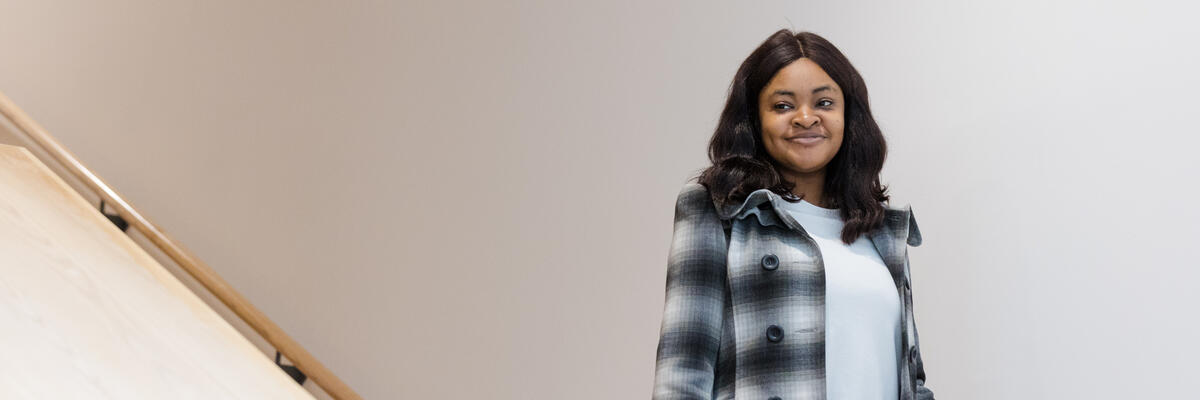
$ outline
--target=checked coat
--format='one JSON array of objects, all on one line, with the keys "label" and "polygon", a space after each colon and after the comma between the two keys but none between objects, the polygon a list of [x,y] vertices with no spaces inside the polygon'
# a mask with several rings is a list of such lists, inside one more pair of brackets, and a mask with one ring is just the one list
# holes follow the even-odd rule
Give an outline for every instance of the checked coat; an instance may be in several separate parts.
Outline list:
[{"label": "checked coat", "polygon": [[[817,244],[789,214],[777,205],[787,200],[765,188],[751,192],[741,204],[716,205],[703,185],[691,181],[680,190],[675,208],[674,229],[668,260],[664,311],[656,357],[652,399],[729,399],[776,400],[825,399],[825,268]],[[933,400],[933,393],[926,386],[912,304],[907,246],[918,246],[922,240],[910,205],[896,209],[885,204],[885,226],[867,234],[893,277],[902,310],[902,346],[898,363],[899,400]]]}]

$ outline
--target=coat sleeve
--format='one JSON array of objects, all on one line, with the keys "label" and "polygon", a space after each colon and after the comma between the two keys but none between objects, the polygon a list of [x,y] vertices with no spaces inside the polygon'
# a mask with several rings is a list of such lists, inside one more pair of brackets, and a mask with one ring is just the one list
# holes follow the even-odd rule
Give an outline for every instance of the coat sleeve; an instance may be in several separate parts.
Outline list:
[{"label": "coat sleeve", "polygon": [[656,355],[656,364],[652,400],[682,399],[712,399],[717,359],[722,333],[724,296],[726,288],[726,249],[725,234],[720,220],[704,187],[695,182],[684,187],[676,201],[672,239],[667,261],[664,309]]},{"label": "coat sleeve", "polygon": [[[926,375],[923,366],[920,349],[919,332],[916,326],[916,318],[914,312],[913,321],[914,344],[916,349],[916,353],[912,368],[912,374],[915,379],[916,400],[934,400],[934,393],[925,385],[926,379]],[[918,246],[922,243],[922,238],[916,222],[915,218],[910,209],[909,231],[908,244],[914,246]],[[905,266],[911,276],[911,270],[907,251],[905,254]],[[910,297],[912,284],[910,275],[909,277]]]}]

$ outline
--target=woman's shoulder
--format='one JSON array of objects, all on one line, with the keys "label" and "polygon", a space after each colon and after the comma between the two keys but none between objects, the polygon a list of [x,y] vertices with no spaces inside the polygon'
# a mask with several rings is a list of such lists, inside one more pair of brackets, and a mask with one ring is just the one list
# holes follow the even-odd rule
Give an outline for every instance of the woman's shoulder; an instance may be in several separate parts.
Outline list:
[{"label": "woman's shoulder", "polygon": [[677,208],[684,208],[689,211],[700,212],[711,210],[716,213],[716,206],[712,199],[711,193],[705,185],[695,181],[689,181],[682,186],[677,196]]},{"label": "woman's shoulder", "polygon": [[915,247],[921,245],[923,239],[915,217],[911,203],[906,203],[903,205],[894,205],[889,202],[883,202],[886,212],[889,216],[889,221],[897,225],[895,230],[907,232],[907,236],[906,241],[908,245]]},{"label": "woman's shoulder", "polygon": [[695,196],[703,194],[704,196],[708,196],[708,191],[707,187],[700,183],[696,181],[687,181],[682,187],[679,192],[678,197],[682,199],[689,196]]},{"label": "woman's shoulder", "polygon": [[709,221],[709,220],[716,221],[720,219],[717,207],[713,200],[709,190],[705,185],[695,181],[689,181],[682,186],[677,196],[676,203],[676,220],[686,218]]}]

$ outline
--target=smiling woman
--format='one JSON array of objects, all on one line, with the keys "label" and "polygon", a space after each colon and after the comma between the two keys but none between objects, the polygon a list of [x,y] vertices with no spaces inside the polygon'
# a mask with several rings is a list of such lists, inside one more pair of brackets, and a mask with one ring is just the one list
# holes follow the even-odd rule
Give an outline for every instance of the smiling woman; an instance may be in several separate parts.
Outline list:
[{"label": "smiling woman", "polygon": [[886,142],[870,111],[865,84],[853,66],[832,44],[814,33],[779,30],[752,52],[739,68],[709,148],[710,166],[681,190],[675,204],[674,232],[668,259],[665,304],[657,356],[653,399],[877,399],[932,400],[921,358],[913,310],[907,246],[920,245],[921,239],[911,207],[893,208],[879,177],[886,153]]},{"label": "smiling woman", "polygon": [[753,51],[738,69],[720,119],[709,144],[709,158],[712,163],[697,179],[712,192],[715,202],[725,204],[740,200],[753,190],[767,188],[793,202],[802,199],[826,208],[840,209],[845,222],[843,241],[849,244],[858,236],[881,226],[884,215],[882,202],[890,199],[879,180],[887,150],[886,142],[870,111],[866,84],[848,59],[827,40],[811,32],[792,33],[781,29]]},{"label": "smiling woman", "polygon": [[802,195],[812,194],[812,204],[825,205],[821,199],[824,176],[824,166],[834,158],[841,146],[844,127],[844,111],[840,87],[814,62],[806,58],[801,58],[781,69],[768,83],[758,101],[764,147],[772,159],[779,160],[784,167],[779,171],[787,180],[804,184]]}]

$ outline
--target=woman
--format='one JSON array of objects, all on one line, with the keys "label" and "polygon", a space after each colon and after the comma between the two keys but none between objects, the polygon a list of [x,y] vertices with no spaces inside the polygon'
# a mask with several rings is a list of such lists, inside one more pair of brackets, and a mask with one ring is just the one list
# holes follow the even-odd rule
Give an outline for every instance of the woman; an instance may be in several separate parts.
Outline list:
[{"label": "woman", "polygon": [[867,90],[861,76],[837,48],[815,33],[779,30],[753,51],[738,69],[709,149],[710,166],[682,189],[676,202],[673,240],[668,262],[665,307],[657,353],[653,399],[830,399],[934,399],[926,385],[912,306],[907,248],[922,241],[911,207],[888,207],[886,189],[878,180],[886,154],[886,142],[870,111]]}]

